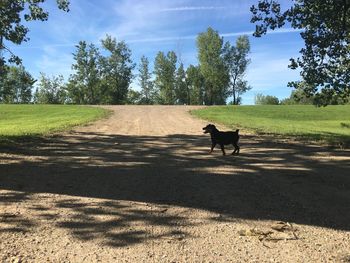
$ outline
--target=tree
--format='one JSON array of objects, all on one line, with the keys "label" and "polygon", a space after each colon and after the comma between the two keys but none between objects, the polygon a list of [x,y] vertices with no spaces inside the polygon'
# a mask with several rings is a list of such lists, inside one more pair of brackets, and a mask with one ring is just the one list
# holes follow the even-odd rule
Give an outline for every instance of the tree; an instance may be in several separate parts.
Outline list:
[{"label": "tree", "polygon": [[227,89],[229,81],[229,76],[224,63],[223,56],[223,39],[220,37],[218,32],[209,27],[206,32],[199,34],[197,38],[197,43],[199,63],[200,71],[204,78],[205,82],[205,103],[210,105],[217,104],[225,104],[228,93],[227,94]]},{"label": "tree", "polygon": [[186,104],[190,104],[190,101],[189,96],[190,96],[188,88],[186,81],[186,75],[183,64],[181,63],[176,73],[176,82],[175,89],[176,103],[182,105]]},{"label": "tree", "polygon": [[134,104],[132,105],[138,104],[142,104],[142,96],[141,92],[133,90],[134,89],[129,89],[128,91],[127,100],[127,104]]},{"label": "tree", "polygon": [[174,51],[169,51],[166,57],[163,52],[158,52],[158,53],[155,59],[154,70],[156,76],[155,81],[156,88],[159,90],[159,103],[171,105],[175,104],[175,98],[176,76],[176,69],[177,57]]},{"label": "tree", "polygon": [[105,39],[102,40],[102,46],[109,54],[109,56],[101,56],[99,63],[101,72],[101,104],[123,104],[127,102],[127,97],[128,91],[131,81],[133,77],[132,70],[136,67],[131,58],[131,51],[124,41],[118,42],[112,37],[107,35]]},{"label": "tree", "polygon": [[277,97],[269,95],[264,95],[260,93],[257,93],[255,97],[255,104],[258,105],[278,105],[279,103],[279,99]]},{"label": "tree", "polygon": [[204,87],[204,79],[201,73],[199,66],[195,66],[191,65],[187,68],[186,73],[186,78],[187,86],[189,90],[189,104],[194,105],[203,105],[205,101],[204,98],[205,97],[204,92],[205,92]]},{"label": "tree", "polygon": [[[295,0],[292,6],[284,11],[281,10],[281,6],[278,1],[260,0],[257,6],[251,6],[252,17],[251,22],[257,24],[254,36],[259,37],[265,34],[269,28],[272,30],[283,27],[287,24],[296,29],[302,29],[301,36],[305,43],[305,47],[300,50],[301,57],[296,59],[292,58],[289,67],[293,69],[301,68],[301,75],[307,87],[304,91],[307,96],[317,95],[317,105],[328,105],[333,96],[339,96],[343,98],[349,97],[350,93],[350,75],[349,71],[350,65],[350,0],[316,0],[312,1],[308,0]],[[299,89],[299,82],[290,82],[289,86]]]},{"label": "tree", "polygon": [[33,102],[34,104],[38,104],[39,102],[39,89],[37,86],[33,95]]},{"label": "tree", "polygon": [[154,104],[155,102],[155,93],[153,81],[151,79],[152,76],[150,71],[149,70],[149,62],[147,57],[143,56],[141,58],[141,62],[138,69],[139,73],[138,75],[139,79],[139,83],[141,88],[141,104]]},{"label": "tree", "polygon": [[230,42],[226,42],[224,48],[224,62],[227,68],[229,74],[230,80],[230,84],[232,91],[233,101],[232,105],[238,105],[241,100],[240,96],[247,91],[251,89],[247,82],[248,81],[243,80],[247,67],[251,60],[247,57],[250,50],[250,45],[248,36],[239,36],[236,41],[236,46],[231,46]]},{"label": "tree", "polygon": [[11,67],[7,67],[6,72],[3,77],[2,81],[0,83],[0,102],[7,103],[30,103],[32,96],[31,91],[34,84],[36,80],[31,76],[29,72],[27,72],[23,66],[16,67],[12,65]]},{"label": "tree", "polygon": [[[280,104],[285,105],[293,105],[298,104],[305,105],[309,105],[313,104],[317,106],[319,97],[317,95],[313,96],[306,96],[305,92],[304,91],[306,83],[302,81],[301,81],[298,88],[292,91],[290,96],[280,101]],[[341,98],[338,96],[333,96],[329,98],[328,97],[329,104],[334,105],[339,105],[348,104],[350,101],[350,97],[346,98]]]},{"label": "tree", "polygon": [[107,35],[102,41],[102,47],[107,52],[102,52],[107,55],[103,56],[95,45],[91,44],[88,45],[85,41],[80,41],[77,46],[77,51],[73,54],[75,62],[71,68],[76,71],[70,77],[67,89],[70,103],[83,104],[122,104],[127,103],[128,90],[133,76],[132,72],[135,66],[131,59],[131,52],[125,42],[117,42],[115,38]]},{"label": "tree", "polygon": [[[29,40],[27,36],[29,29],[21,23],[23,18],[28,22],[29,21],[38,20],[43,21],[47,20],[49,15],[40,5],[42,3],[46,0],[20,0],[12,1],[2,0],[0,3],[0,77],[4,72],[5,58],[3,52],[4,50],[9,52],[10,54],[9,62],[14,62],[18,64],[21,62],[21,59],[17,56],[5,45],[5,41],[11,42],[18,45]],[[69,11],[69,0],[56,0],[59,9],[61,9],[65,11]]]},{"label": "tree", "polygon": [[98,67],[98,63],[100,56],[98,49],[92,44],[87,45],[85,41],[80,41],[76,47],[77,49],[76,53],[73,53],[74,59],[76,62],[72,65],[72,69],[75,70],[75,73],[71,75],[70,80],[71,85],[68,85],[69,96],[71,97],[73,103],[78,104],[94,104],[99,103],[100,99],[99,98],[100,94],[99,87],[100,77],[100,73]]},{"label": "tree", "polygon": [[47,104],[61,104],[65,103],[67,98],[66,89],[64,83],[64,79],[62,75],[56,76],[48,77],[43,73],[42,72],[38,83],[38,89],[35,93],[35,101],[36,103]]}]

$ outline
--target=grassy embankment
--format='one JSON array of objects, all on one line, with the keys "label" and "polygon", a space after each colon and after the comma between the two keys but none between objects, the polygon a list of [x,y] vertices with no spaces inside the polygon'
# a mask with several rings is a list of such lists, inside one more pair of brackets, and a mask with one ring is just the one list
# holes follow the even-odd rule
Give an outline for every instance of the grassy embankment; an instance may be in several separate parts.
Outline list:
[{"label": "grassy embankment", "polygon": [[107,116],[108,112],[102,108],[81,106],[65,105],[8,105],[2,104],[0,107],[0,143],[5,143],[8,141],[14,141],[24,139],[34,138],[39,136],[43,136],[62,131],[67,130],[75,126],[85,124],[103,117]]},{"label": "grassy embankment", "polygon": [[198,110],[192,111],[192,115],[205,119],[209,121],[223,124],[230,128],[240,127],[258,133],[276,134],[286,136],[290,136],[310,140],[324,141],[328,143],[350,145],[350,105],[329,106],[320,108],[315,107],[311,105],[278,105],[274,106],[270,105],[262,106],[213,106]]}]

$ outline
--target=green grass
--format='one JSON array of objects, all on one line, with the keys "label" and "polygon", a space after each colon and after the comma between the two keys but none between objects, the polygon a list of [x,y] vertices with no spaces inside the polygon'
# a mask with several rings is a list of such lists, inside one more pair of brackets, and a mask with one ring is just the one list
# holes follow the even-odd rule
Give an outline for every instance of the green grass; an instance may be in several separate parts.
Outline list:
[{"label": "green grass", "polygon": [[85,124],[103,117],[107,115],[109,112],[101,108],[83,106],[61,105],[12,105],[0,104],[0,141],[5,142],[9,140],[23,139],[47,135],[57,132],[67,130],[75,126]]},{"label": "green grass", "polygon": [[350,144],[350,105],[329,106],[320,108],[315,107],[311,105],[263,105],[259,106],[213,106],[198,110],[191,111],[193,115],[205,119],[209,121],[223,124],[231,128],[237,127],[244,128],[259,133],[274,134],[297,137],[305,139],[325,141],[331,143],[339,143]]}]

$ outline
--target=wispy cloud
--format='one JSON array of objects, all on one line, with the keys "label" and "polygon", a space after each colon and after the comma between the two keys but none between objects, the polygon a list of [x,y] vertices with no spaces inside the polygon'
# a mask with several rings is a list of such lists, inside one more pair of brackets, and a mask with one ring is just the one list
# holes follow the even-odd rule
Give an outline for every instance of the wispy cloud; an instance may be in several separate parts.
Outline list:
[{"label": "wispy cloud", "polygon": [[169,12],[186,11],[197,11],[214,10],[221,10],[225,9],[225,6],[183,6],[181,7],[176,7],[160,9],[159,12]]},{"label": "wispy cloud", "polygon": [[[130,43],[141,43],[162,42],[170,42],[188,40],[195,40],[198,35],[187,35],[183,36],[180,35],[176,36],[155,37],[137,38],[130,38],[125,42]],[[73,47],[79,43],[58,43],[56,44],[46,44],[41,46],[37,45],[31,45],[13,46],[12,49],[42,49],[45,47]],[[280,29],[273,30],[266,32],[269,34],[277,34],[294,33],[298,33],[302,31],[301,29],[285,28]],[[231,37],[235,37],[243,35],[252,35],[255,31],[242,31],[238,32],[234,32],[224,33],[220,34],[221,37],[225,37],[227,38]],[[97,42],[93,44],[99,45],[99,43]]]},{"label": "wispy cloud", "polygon": [[[179,36],[159,37],[142,38],[136,39],[131,39],[126,42],[130,43],[151,42],[164,42],[182,40],[192,40],[196,39],[198,35],[189,35],[185,36]],[[268,31],[268,34],[276,34],[293,33],[297,33],[303,31],[299,29],[288,28],[284,28],[286,29],[279,29],[272,31]],[[244,35],[251,35],[255,32],[253,31],[243,31],[239,32],[232,32],[220,34],[221,37],[234,37]]]},{"label": "wispy cloud", "polygon": [[14,46],[10,48],[14,50],[19,49],[44,49],[48,47],[56,48],[65,47],[73,47],[79,43],[63,43],[61,44],[52,44],[34,45],[30,45],[24,46],[26,45],[20,46]]},{"label": "wispy cloud", "polygon": [[68,54],[62,54],[59,49],[56,48],[49,45],[43,47],[43,53],[39,59],[38,58],[35,64],[39,72],[43,72],[49,75],[54,75],[61,74],[67,79],[70,74],[71,72],[72,74],[71,64],[72,66],[73,60],[72,55]]},{"label": "wispy cloud", "polygon": [[[298,33],[302,31],[302,29],[285,28],[281,28],[281,29],[272,30],[268,30],[267,33],[270,34],[276,34],[293,33]],[[240,32],[236,32],[226,33],[221,34],[222,37],[234,37],[242,35],[251,35],[255,32],[253,31],[244,31]]]},{"label": "wispy cloud", "polygon": [[[223,20],[228,17],[235,17],[250,11],[248,6],[247,8],[245,1],[220,1],[220,5],[214,5],[206,3],[207,1],[200,5],[195,5],[196,1],[173,0],[174,1],[162,0],[155,1],[153,0],[133,1],[127,0],[120,0],[112,9],[115,13],[114,18],[117,22],[110,25],[109,28],[101,32],[101,38],[107,33],[132,42],[152,42],[157,41],[149,39],[155,35],[161,41],[167,41],[171,40],[169,32],[183,33],[181,39],[193,39],[194,37],[183,35],[187,32],[190,32],[199,27],[205,17],[209,17],[215,19]],[[136,39],[136,36],[142,36],[142,39]]]}]

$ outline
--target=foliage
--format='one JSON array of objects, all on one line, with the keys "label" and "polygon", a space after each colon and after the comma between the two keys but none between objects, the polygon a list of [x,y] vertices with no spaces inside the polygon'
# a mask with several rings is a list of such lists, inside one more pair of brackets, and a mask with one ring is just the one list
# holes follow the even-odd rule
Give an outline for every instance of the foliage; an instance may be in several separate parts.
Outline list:
[{"label": "foliage", "polygon": [[203,105],[205,101],[204,100],[204,96],[205,92],[204,87],[204,79],[201,73],[199,66],[195,66],[191,65],[187,68],[186,73],[186,80],[190,95],[189,96],[189,104],[194,105]]},{"label": "foliage", "polygon": [[127,104],[134,104],[132,105],[140,104],[144,104],[142,98],[142,93],[138,91],[132,90],[134,89],[129,89],[127,97]]},{"label": "foliage", "polygon": [[101,99],[101,104],[123,104],[126,102],[129,86],[133,77],[132,70],[136,67],[131,58],[131,51],[124,41],[118,42],[112,37],[107,35],[105,39],[102,40],[102,46],[109,54],[109,56],[103,56],[100,58],[101,78],[102,76],[101,90],[102,94]]},{"label": "foliage", "polygon": [[16,66],[6,67],[5,75],[4,74],[0,83],[0,102],[5,103],[29,103],[32,97],[31,90],[35,81],[28,71],[27,72],[23,66],[15,67]]},{"label": "foliage", "polygon": [[141,90],[141,92],[140,97],[141,95],[140,102],[142,104],[154,104],[156,99],[155,95],[154,84],[152,80],[151,81],[152,76],[151,73],[149,69],[149,62],[147,57],[143,56],[141,58],[141,62],[138,69],[139,72],[138,77],[139,82]]},{"label": "foliage", "polygon": [[130,84],[133,77],[132,72],[135,66],[131,59],[131,52],[125,42],[117,42],[115,38],[107,35],[102,41],[102,47],[108,55],[103,56],[98,48],[91,44],[87,45],[86,41],[80,41],[76,47],[77,51],[73,54],[75,62],[71,68],[76,71],[71,76],[67,85],[68,94],[72,103],[81,104],[123,104],[127,102],[127,96]]},{"label": "foliage", "polygon": [[224,54],[224,62],[228,70],[230,78],[230,85],[232,89],[233,103],[234,105],[238,105],[241,101],[240,96],[247,91],[251,89],[251,86],[248,85],[247,81],[243,80],[247,67],[251,60],[247,57],[250,50],[250,45],[248,36],[239,36],[236,41],[236,46],[231,46],[230,42],[226,42],[223,50]]},{"label": "foliage", "polygon": [[66,103],[67,98],[67,94],[66,87],[64,84],[64,79],[62,75],[49,77],[47,76],[43,73],[42,72],[38,83],[38,89],[35,95],[35,103],[42,104],[62,104]]},{"label": "foliage", "polygon": [[206,32],[200,33],[197,38],[197,44],[199,63],[200,71],[204,78],[205,82],[205,104],[211,105],[218,104],[225,104],[228,93],[227,89],[229,81],[229,75],[224,63],[223,54],[223,40],[220,36],[218,32],[209,27]]},{"label": "foliage", "polygon": [[[22,24],[23,17],[26,22],[35,20],[44,21],[48,19],[49,14],[39,5],[46,0],[17,0],[13,1],[3,0],[0,3],[0,76],[4,71],[5,59],[2,52],[4,50],[8,51],[11,54],[9,60],[10,62],[14,62],[18,64],[21,62],[21,59],[13,53],[11,51],[5,44],[5,41],[8,41],[18,45],[29,40],[27,34],[29,30],[26,26]],[[65,11],[69,11],[69,0],[57,0],[58,7]]]},{"label": "foliage", "polygon": [[184,105],[189,104],[190,104],[190,101],[189,96],[190,96],[188,88],[186,81],[186,75],[183,64],[181,63],[176,73],[176,79],[175,88],[176,104]]},{"label": "foliage", "polygon": [[350,124],[350,105],[332,106],[321,108],[317,108],[311,105],[262,105],[260,106],[228,106],[208,107],[200,110],[192,111],[193,114],[209,121],[223,124],[233,129],[240,127],[260,133],[281,134],[281,135],[296,136],[314,140],[323,140],[336,143],[350,143],[350,129],[346,128],[346,124]]},{"label": "foliage", "polygon": [[[251,22],[255,23],[260,22],[256,27],[254,35],[259,37],[266,33],[268,29],[274,29],[282,27],[289,23],[294,29],[303,29],[301,36],[305,43],[305,47],[300,50],[301,57],[297,59],[291,59],[291,63],[289,67],[293,69],[301,68],[301,75],[306,85],[304,92],[311,96],[316,95],[315,103],[318,105],[327,105],[335,97],[347,98],[350,94],[350,75],[349,71],[350,65],[350,0],[317,0],[313,1],[305,0],[295,0],[292,6],[283,12],[279,1],[260,0],[257,6],[251,6],[252,17]],[[289,85],[298,89],[300,86],[298,82],[290,82]]]},{"label": "foliage", "polygon": [[0,111],[2,114],[0,120],[0,140],[8,138],[15,139],[19,137],[30,136],[45,135],[50,133],[69,129],[74,126],[84,124],[102,117],[106,116],[107,111],[101,108],[67,105],[0,105]]},{"label": "foliage", "polygon": [[260,93],[259,93],[255,95],[255,104],[258,105],[278,105],[279,103],[279,99],[277,97],[269,95],[264,95]]},{"label": "foliage", "polygon": [[72,68],[75,72],[71,75],[70,80],[70,85],[68,87],[69,96],[73,104],[96,104],[99,100],[100,90],[99,92],[100,75],[98,62],[100,58],[100,55],[98,50],[93,44],[87,45],[85,41],[80,41],[78,45],[76,46],[77,50],[73,55],[75,62],[72,66]]},{"label": "foliage", "polygon": [[[311,104],[318,105],[319,96],[316,95],[312,96],[308,95],[304,90],[305,89],[304,85],[308,85],[306,83],[301,81],[299,85],[298,89],[292,91],[290,97],[280,101],[280,104],[286,105],[303,104],[301,105]],[[348,104],[350,101],[350,95],[349,97],[345,97],[334,95],[328,98],[328,104],[333,105],[341,105]]]},{"label": "foliage", "polygon": [[155,83],[156,87],[159,91],[159,104],[168,104],[172,105],[175,104],[176,98],[175,99],[176,77],[176,69],[177,57],[174,51],[169,51],[166,57],[163,52],[158,52],[158,53],[155,59],[154,71],[155,75]]}]

